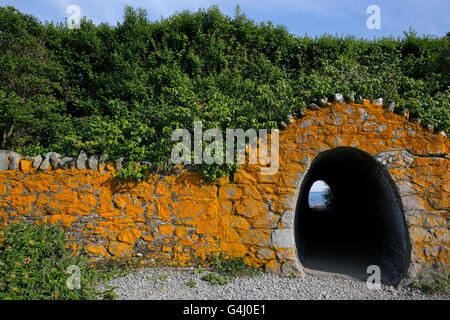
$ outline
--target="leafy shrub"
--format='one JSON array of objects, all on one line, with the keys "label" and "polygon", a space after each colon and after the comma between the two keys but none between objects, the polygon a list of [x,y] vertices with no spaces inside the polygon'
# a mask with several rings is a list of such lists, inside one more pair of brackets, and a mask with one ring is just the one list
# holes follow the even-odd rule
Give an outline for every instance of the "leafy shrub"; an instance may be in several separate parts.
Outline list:
[{"label": "leafy shrub", "polygon": [[261,271],[259,268],[247,265],[245,263],[242,257],[238,258],[226,258],[223,254],[219,254],[212,257],[213,272],[211,272],[202,277],[202,280],[206,281],[214,285],[225,285],[232,281],[235,278],[239,276],[249,276],[251,277],[260,275]]},{"label": "leafy shrub", "polygon": [[185,283],[188,287],[193,288],[194,288],[198,285],[197,284],[194,280],[190,280]]},{"label": "leafy shrub", "polygon": [[129,180],[136,181],[140,182],[146,179],[147,177],[148,166],[144,165],[137,166],[135,163],[131,163],[126,167],[116,171],[115,174],[115,179],[119,181],[125,181]]},{"label": "leafy shrub", "polygon": [[[126,7],[123,22],[115,26],[94,23],[83,18],[80,29],[71,30],[62,24],[42,23],[33,17],[8,6],[0,8],[0,148],[13,150],[28,155],[53,151],[69,156],[76,156],[83,149],[89,154],[108,154],[113,159],[122,156],[131,161],[151,160],[157,170],[167,170],[173,144],[171,134],[176,128],[184,128],[192,132],[194,120],[201,120],[204,128],[274,129],[291,114],[298,116],[308,103],[338,92],[372,100],[381,97],[388,103],[395,100],[398,112],[408,109],[425,124],[450,133],[449,45],[450,33],[443,37],[418,36],[411,29],[402,37],[370,40],[325,35],[313,39],[290,34],[286,28],[268,23],[256,23],[237,10],[234,17],[224,16],[216,6],[194,12],[184,11],[165,19],[149,22],[145,10]],[[207,178],[212,179],[232,173],[238,167],[231,165],[202,164],[200,169]]]},{"label": "leafy shrub", "polygon": [[426,294],[437,295],[442,295],[449,294],[450,290],[450,286],[449,285],[450,281],[448,278],[444,278],[437,276],[433,276],[432,279],[417,279],[411,286],[414,288],[418,289],[424,293]]},{"label": "leafy shrub", "polygon": [[228,276],[220,274],[215,272],[212,272],[202,277],[202,280],[206,281],[213,285],[225,285],[231,282],[232,278]]},{"label": "leafy shrub", "polygon": [[221,177],[228,176],[234,172],[239,168],[239,165],[235,164],[224,164],[222,165],[214,164],[212,165],[203,165],[200,170],[201,173],[204,178],[208,181],[213,181]]},{"label": "leafy shrub", "polygon": [[325,192],[323,193],[323,197],[325,201],[326,208],[330,209],[328,210],[334,211],[336,208],[336,200],[334,195],[330,188],[327,188]]},{"label": "leafy shrub", "polygon": [[256,276],[260,274],[260,269],[256,267],[250,266],[245,264],[243,257],[235,258],[226,258],[221,254],[213,256],[213,265],[215,270],[221,274],[231,276],[233,277],[238,276]]},{"label": "leafy shrub", "polygon": [[[85,256],[71,253],[67,246],[67,236],[59,225],[46,224],[38,226],[25,223],[14,223],[0,229],[0,299],[12,299],[16,300],[27,299],[96,299],[103,296],[112,297],[110,290],[103,292],[96,290],[96,284],[117,274],[117,272],[103,272],[94,268],[88,262]],[[80,270],[81,289],[69,289],[66,282],[72,274],[67,268],[72,265],[77,266]]]}]

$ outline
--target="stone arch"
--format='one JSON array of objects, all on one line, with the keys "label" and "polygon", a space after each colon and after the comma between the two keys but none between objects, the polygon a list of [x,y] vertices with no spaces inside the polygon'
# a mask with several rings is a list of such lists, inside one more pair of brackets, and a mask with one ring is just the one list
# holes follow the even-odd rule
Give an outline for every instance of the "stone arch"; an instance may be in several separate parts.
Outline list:
[{"label": "stone arch", "polygon": [[[380,265],[382,280],[389,283],[398,283],[407,269],[409,259],[410,243],[400,198],[395,185],[387,170],[368,153],[353,147],[338,147],[320,153],[312,162],[302,181],[295,210],[294,231],[296,247],[300,261],[304,267],[326,271],[330,270],[366,279],[366,270],[369,265]],[[312,183],[321,179],[329,185],[335,196],[336,206],[335,210],[313,209],[309,207],[307,198]]]},{"label": "stone arch", "polygon": [[[435,134],[428,126],[425,130],[418,122],[408,121],[408,115],[396,115],[376,104],[365,100],[362,104],[350,103],[334,103],[325,108],[314,110],[307,110],[302,117],[294,119],[280,134],[280,160],[279,171],[275,177],[262,177],[259,181],[277,186],[272,189],[278,194],[263,194],[264,200],[272,205],[273,210],[280,215],[280,221],[276,229],[272,231],[272,245],[278,257],[282,257],[277,264],[270,264],[270,270],[287,274],[302,270],[301,249],[299,255],[295,228],[295,214],[301,193],[300,191],[314,160],[322,153],[341,147],[356,148],[371,158],[371,163],[376,162],[380,172],[384,172],[398,205],[394,211],[401,212],[406,226],[406,233],[400,237],[404,239],[403,246],[410,246],[406,250],[406,256],[402,257],[404,269],[399,267],[389,270],[389,266],[383,266],[389,276],[385,278],[386,282],[396,283],[400,280],[407,282],[421,275],[439,274],[445,277],[449,274],[450,257],[448,241],[450,234],[448,227],[450,207],[448,195],[450,182],[449,167],[449,142],[444,133]],[[256,172],[257,168],[249,166],[245,169],[251,173]],[[285,252],[289,249],[293,250],[289,256]]]}]

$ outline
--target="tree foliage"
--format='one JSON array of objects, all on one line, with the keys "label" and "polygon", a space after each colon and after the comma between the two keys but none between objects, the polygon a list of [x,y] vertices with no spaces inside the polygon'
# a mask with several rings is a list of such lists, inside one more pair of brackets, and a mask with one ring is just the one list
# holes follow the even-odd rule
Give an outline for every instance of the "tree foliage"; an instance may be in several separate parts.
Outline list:
[{"label": "tree foliage", "polygon": [[[148,160],[160,167],[167,165],[173,143],[170,138],[174,128],[192,129],[194,120],[203,120],[203,128],[256,128],[274,128],[290,114],[299,114],[308,103],[325,96],[331,97],[335,92],[371,99],[382,97],[386,102],[395,101],[398,111],[408,108],[415,116],[421,117],[425,125],[429,124],[448,133],[450,128],[449,51],[450,36],[441,37],[417,36],[411,29],[401,37],[370,40],[325,35],[315,38],[294,36],[283,27],[267,23],[257,24],[239,11],[232,18],[223,14],[214,6],[194,12],[183,11],[160,21],[149,21],[145,10],[125,7],[123,22],[113,26],[106,24],[95,25],[87,19],[82,20],[80,29],[68,29],[64,24],[44,23],[9,6],[0,8],[0,146],[29,155],[53,151],[70,156],[84,150],[88,153],[106,153],[113,157],[123,156],[131,161]],[[226,167],[210,170],[216,176],[230,168]]]}]

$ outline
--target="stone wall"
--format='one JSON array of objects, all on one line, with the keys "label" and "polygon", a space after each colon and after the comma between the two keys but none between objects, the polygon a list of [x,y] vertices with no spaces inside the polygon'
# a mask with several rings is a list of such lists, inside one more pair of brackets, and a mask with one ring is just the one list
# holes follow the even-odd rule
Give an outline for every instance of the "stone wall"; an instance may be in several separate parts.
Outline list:
[{"label": "stone wall", "polygon": [[119,183],[114,180],[114,173],[120,164],[106,161],[105,157],[81,155],[77,158],[60,158],[59,154],[51,153],[44,157],[25,157],[5,151],[0,152],[0,225],[22,220],[40,223],[61,223],[73,241],[73,250],[81,250],[75,243],[81,243],[93,259],[138,257],[146,265],[171,265],[182,266],[203,264],[208,256],[220,252],[232,257],[243,257],[248,264],[264,267],[267,272],[294,273],[301,270],[294,239],[294,216],[300,184],[312,161],[320,152],[342,146],[351,146],[367,152],[384,165],[391,175],[400,194],[411,243],[411,261],[408,272],[411,278],[435,270],[448,274],[449,262],[449,142],[444,134],[436,134],[401,116],[383,109],[379,101],[372,103],[366,100],[362,104],[338,102],[324,105],[320,108],[311,107],[301,118],[293,119],[280,134],[280,166],[276,175],[260,175],[261,165],[245,165],[230,178],[223,178],[211,185],[203,181],[199,173],[182,170],[170,175],[151,174],[146,181],[138,183]]}]

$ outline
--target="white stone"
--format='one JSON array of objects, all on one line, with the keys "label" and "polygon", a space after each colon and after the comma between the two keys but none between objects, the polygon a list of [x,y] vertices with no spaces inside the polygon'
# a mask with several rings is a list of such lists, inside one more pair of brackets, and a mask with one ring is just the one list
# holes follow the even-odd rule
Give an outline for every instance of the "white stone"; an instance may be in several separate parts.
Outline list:
[{"label": "white stone", "polygon": [[40,164],[39,169],[40,170],[48,170],[48,169],[50,166],[50,161],[48,153]]},{"label": "white stone", "polygon": [[344,103],[344,99],[342,94],[340,93],[336,93],[334,96],[334,102],[340,102],[338,103],[342,104]]},{"label": "white stone", "polygon": [[76,168],[79,169],[85,169],[86,167],[86,162],[88,158],[87,154],[83,151],[81,151],[77,159],[76,160]]},{"label": "white stone", "polygon": [[50,162],[52,168],[54,169],[58,168],[58,164],[61,157],[62,156],[58,153],[54,152],[50,152],[46,154],[45,158],[48,158]]},{"label": "white stone", "polygon": [[395,108],[395,102],[392,102],[387,106],[386,111],[391,112],[391,113],[394,112]]},{"label": "white stone", "polygon": [[294,212],[291,210],[286,210],[283,214],[281,219],[280,222],[280,227],[283,228],[287,229],[289,228],[293,228],[294,224]]},{"label": "white stone", "polygon": [[373,104],[374,104],[378,106],[383,106],[383,98],[379,98],[375,100],[374,99]]},{"label": "white stone", "polygon": [[291,229],[277,229],[273,231],[272,232],[272,245],[277,248],[294,248],[294,243],[293,230]]},{"label": "white stone", "polygon": [[18,169],[18,163],[21,157],[21,155],[15,152],[11,152],[9,155],[9,168],[10,170],[14,170]]},{"label": "white stone", "polygon": [[88,159],[87,164],[89,169],[94,170],[98,168],[99,158],[99,157],[95,155],[91,155]]},{"label": "white stone", "polygon": [[58,167],[64,169],[69,168],[71,167],[71,163],[75,160],[74,159],[73,157],[65,157],[61,159],[58,164]]},{"label": "white stone", "polygon": [[0,150],[0,171],[4,171],[8,170],[9,166],[8,160],[8,156],[10,152],[9,150]]},{"label": "white stone", "polygon": [[35,168],[39,167],[43,160],[42,156],[40,155],[39,155],[35,157],[32,163],[32,167]]}]

